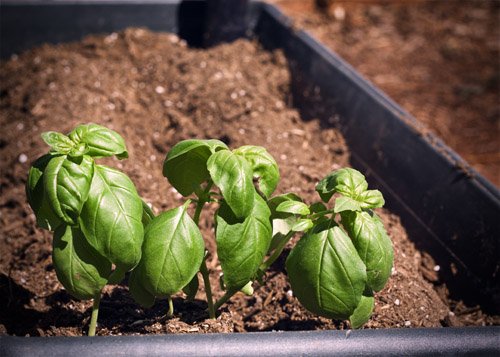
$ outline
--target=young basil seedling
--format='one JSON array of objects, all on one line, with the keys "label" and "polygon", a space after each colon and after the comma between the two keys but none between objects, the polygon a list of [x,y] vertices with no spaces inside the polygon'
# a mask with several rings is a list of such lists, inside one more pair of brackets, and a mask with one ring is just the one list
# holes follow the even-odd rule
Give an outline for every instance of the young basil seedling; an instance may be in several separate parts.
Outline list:
[{"label": "young basil seedling", "polygon": [[[313,227],[298,243],[292,250],[287,260],[286,265],[293,291],[301,303],[309,310],[322,316],[341,319],[350,319],[352,328],[358,328],[368,321],[371,316],[374,305],[373,292],[383,289],[390,275],[393,263],[393,251],[391,242],[380,219],[372,210],[384,204],[383,195],[377,190],[368,190],[368,185],[363,175],[354,169],[345,168],[333,172],[319,182],[316,189],[325,204],[337,193],[334,207],[330,210],[319,211],[313,215],[317,221]],[[340,214],[342,227],[335,220],[337,212]]]},{"label": "young basil seedling", "polygon": [[94,299],[92,315],[88,335],[94,336],[102,287],[108,283],[119,282],[127,271],[135,267],[140,261],[143,236],[143,215],[147,215],[143,203],[130,179],[120,171],[95,163],[96,158],[112,156],[122,159],[128,156],[123,138],[116,132],[96,124],[85,124],[77,127],[67,135],[56,132],[47,132],[42,134],[42,138],[51,148],[48,154],[44,155],[35,161],[29,172],[26,188],[28,201],[34,212],[39,226],[54,232],[53,247],[53,262],[58,279],[70,294],[80,299]]},{"label": "young basil seedling", "polygon": [[[130,291],[135,299],[144,306],[151,305],[156,297],[169,297],[174,293],[182,289],[192,299],[196,294],[198,287],[197,273],[200,272],[204,281],[210,318],[214,318],[216,310],[235,293],[242,291],[248,294],[252,293],[252,283],[260,274],[259,268],[269,248],[272,232],[270,213],[266,200],[275,189],[279,180],[278,166],[273,158],[264,148],[255,146],[244,146],[232,151],[222,142],[217,140],[195,140],[182,141],[174,146],[167,155],[163,167],[163,174],[180,194],[186,197],[193,195],[183,206],[167,212],[153,219],[146,229],[141,262],[131,275]],[[205,203],[216,201],[220,204],[215,217],[217,251],[223,273],[221,284],[226,290],[226,294],[214,303],[211,289],[208,269],[205,262],[204,243],[198,227],[200,215]],[[196,202],[196,208],[192,219],[188,213],[187,208],[190,202]],[[212,192],[213,187],[218,187],[219,192]],[[169,313],[172,313],[171,302]],[[254,179],[258,180],[255,186]]]}]

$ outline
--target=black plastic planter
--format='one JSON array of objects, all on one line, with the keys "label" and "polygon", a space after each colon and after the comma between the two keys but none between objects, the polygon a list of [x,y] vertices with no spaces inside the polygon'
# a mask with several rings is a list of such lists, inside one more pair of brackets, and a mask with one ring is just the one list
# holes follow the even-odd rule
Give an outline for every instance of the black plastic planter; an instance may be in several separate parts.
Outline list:
[{"label": "black plastic planter", "polygon": [[[313,116],[321,119],[326,127],[333,112],[338,114],[343,133],[352,153],[352,164],[367,174],[370,183],[379,187],[387,199],[387,207],[399,215],[418,248],[431,254],[441,267],[440,276],[446,283],[453,295],[472,303],[480,303],[484,309],[498,313],[500,308],[500,246],[500,192],[475,171],[439,139],[420,130],[416,120],[354,71],[349,65],[304,32],[293,30],[290,21],[271,5],[251,1],[235,23],[244,24],[243,28],[230,26],[230,35],[216,26],[218,20],[211,18],[206,22],[207,9],[218,7],[201,1],[24,1],[3,0],[0,9],[1,59],[44,42],[54,43],[79,39],[87,34],[116,31],[131,26],[143,26],[153,30],[176,32],[195,47],[207,42],[205,23],[210,31],[210,43],[243,34],[254,34],[266,48],[283,48],[291,68],[294,103],[306,119]],[[0,355],[146,355],[321,355],[338,353],[383,355],[426,354],[481,354],[492,355],[500,353],[500,327],[481,328],[403,329],[307,332],[274,332],[224,335],[126,336],[86,338],[32,338],[0,337]]]}]

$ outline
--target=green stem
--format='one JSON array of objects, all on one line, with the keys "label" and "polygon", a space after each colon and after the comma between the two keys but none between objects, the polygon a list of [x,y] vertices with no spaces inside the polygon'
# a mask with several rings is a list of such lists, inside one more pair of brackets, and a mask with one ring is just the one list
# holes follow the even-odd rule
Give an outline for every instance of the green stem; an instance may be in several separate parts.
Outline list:
[{"label": "green stem", "polygon": [[328,214],[335,213],[333,208],[332,210],[327,210],[315,213],[308,216],[309,219],[314,219]]},{"label": "green stem", "polygon": [[219,299],[218,299],[214,307],[216,312],[225,302],[226,302],[238,291],[236,290],[229,290]]},{"label": "green stem", "polygon": [[99,292],[94,298],[92,311],[90,324],[88,334],[88,336],[95,336],[97,321],[101,296],[101,292]]},{"label": "green stem", "polygon": [[[207,300],[209,316],[211,319],[215,319],[215,312],[212,294],[209,271],[208,270],[205,259],[204,258],[200,267],[200,272],[202,275],[204,283]],[[210,200],[210,190],[213,184],[212,180],[209,180],[203,192],[197,193],[199,200],[198,200],[195,212],[193,219],[195,223],[199,226],[199,220],[201,212],[203,208],[204,204]]]},{"label": "green stem", "polygon": [[201,273],[204,281],[205,289],[207,299],[209,316],[211,319],[215,319],[215,313],[216,309],[214,309],[214,305],[213,301],[212,292],[209,274],[208,268],[207,268],[205,259],[204,259],[201,265],[200,270]]},{"label": "green stem", "polygon": [[169,317],[173,316],[174,312],[174,308],[173,303],[171,296],[168,296],[168,302],[169,310],[168,308],[167,316]]},{"label": "green stem", "polygon": [[214,183],[210,180],[207,184],[205,188],[201,193],[197,195],[199,199],[197,203],[197,204],[193,219],[196,224],[198,225],[201,212],[203,208],[204,204],[210,200],[210,190],[213,184]]},{"label": "green stem", "polygon": [[259,269],[263,272],[265,272],[277,259],[281,254],[284,248],[295,232],[291,231],[287,233],[287,234],[279,243],[274,250],[271,256],[264,262],[260,265]]}]

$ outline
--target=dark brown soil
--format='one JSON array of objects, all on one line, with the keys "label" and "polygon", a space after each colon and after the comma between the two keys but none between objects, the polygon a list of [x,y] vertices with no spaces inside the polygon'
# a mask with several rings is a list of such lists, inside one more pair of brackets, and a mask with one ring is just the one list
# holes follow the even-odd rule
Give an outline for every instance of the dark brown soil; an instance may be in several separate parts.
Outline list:
[{"label": "dark brown soil", "polygon": [[330,48],[337,52],[362,74],[380,88],[441,138],[470,164],[494,184],[500,188],[500,71],[500,3],[495,0],[473,1],[411,0],[330,0],[330,6],[321,10],[315,9],[313,0],[272,0],[288,15],[295,19],[297,28],[305,29]]},{"label": "dark brown soil", "polygon": [[[290,106],[289,72],[283,54],[263,51],[256,43],[242,40],[207,50],[190,49],[174,35],[153,33],[140,29],[130,29],[117,34],[89,37],[78,43],[41,47],[14,57],[0,67],[1,94],[0,99],[0,171],[0,334],[25,335],[80,335],[86,333],[92,302],[74,300],[58,283],[51,261],[51,234],[35,227],[35,218],[25,199],[24,186],[30,163],[47,150],[40,137],[41,132],[49,130],[68,132],[78,124],[92,121],[117,130],[126,140],[131,158],[122,162],[109,159],[108,163],[125,171],[136,184],[141,195],[157,212],[180,205],[183,200],[161,175],[162,161],[168,150],[180,140],[194,137],[222,139],[232,147],[248,144],[262,145],[270,151],[280,165],[282,178],[278,192],[297,192],[308,201],[316,200],[314,186],[319,179],[333,169],[349,164],[349,151],[339,130],[320,128],[318,121],[302,121],[297,110]],[[99,335],[120,334],[215,332],[346,328],[346,324],[312,316],[301,307],[291,291],[283,271],[284,256],[270,269],[263,286],[257,287],[253,297],[237,295],[225,306],[218,320],[207,320],[202,288],[194,302],[187,302],[180,293],[174,300],[175,318],[166,318],[166,302],[161,300],[151,309],[143,309],[130,298],[126,284],[106,287],[101,304],[98,331]],[[385,210],[380,210],[396,252],[394,272],[386,288],[378,294],[373,318],[366,326],[370,328],[492,324],[494,320],[475,309],[457,317],[450,311],[445,292],[439,295],[422,275],[423,270],[432,280],[434,265],[414,248],[398,218]],[[200,222],[211,255],[209,262],[213,287],[217,287],[220,270],[214,249],[209,208]],[[422,261],[431,266],[422,270]],[[223,293],[218,290],[214,293],[218,298]]]}]

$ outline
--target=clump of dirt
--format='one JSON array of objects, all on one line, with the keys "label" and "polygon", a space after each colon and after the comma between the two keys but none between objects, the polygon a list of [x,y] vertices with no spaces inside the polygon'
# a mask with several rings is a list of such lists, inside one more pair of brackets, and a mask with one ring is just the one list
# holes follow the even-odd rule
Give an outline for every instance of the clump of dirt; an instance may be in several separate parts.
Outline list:
[{"label": "clump of dirt", "polygon": [[469,163],[495,185],[500,188],[500,143],[499,139],[500,117],[499,95],[500,91],[500,53],[498,20],[500,13],[499,2],[494,0],[461,2],[426,0],[389,1],[385,0],[347,0],[323,1],[329,4],[320,10],[314,6],[315,1],[267,0],[277,4],[295,20],[295,27],[305,29],[326,45],[338,53],[362,74],[379,87],[455,150]]},{"label": "clump of dirt", "polygon": [[[321,129],[317,120],[304,122],[296,109],[290,106],[290,81],[286,61],[282,53],[263,51],[256,42],[241,40],[206,50],[191,49],[175,35],[150,32],[142,29],[130,29],[107,36],[90,36],[80,42],[58,45],[45,45],[14,57],[0,67],[0,123],[3,130],[0,142],[0,194],[0,333],[19,335],[80,335],[86,333],[92,302],[74,300],[58,283],[51,260],[51,234],[36,227],[35,218],[25,199],[24,186],[30,164],[48,149],[39,136],[43,131],[54,130],[65,132],[82,123],[95,122],[116,130],[125,138],[131,157],[127,160],[106,159],[107,163],[125,171],[135,183],[139,192],[157,213],[179,205],[184,201],[161,174],[162,161],[168,150],[180,140],[191,138],[219,138],[232,147],[248,144],[265,146],[277,160],[283,176],[277,192],[296,192],[310,202],[317,199],[313,188],[317,181],[332,170],[349,164],[349,151],[340,132],[333,128]],[[160,300],[150,309],[143,309],[130,298],[126,284],[106,287],[101,303],[98,334],[190,333],[244,331],[346,328],[344,324],[313,316],[300,306],[286,279],[283,256],[266,274],[265,285],[256,287],[253,297],[237,295],[225,306],[218,320],[207,320],[206,305],[201,287],[196,300],[188,302],[179,294],[174,300],[175,318],[167,318],[166,301]],[[367,327],[442,326],[450,310],[420,272],[420,254],[409,240],[397,217],[384,210],[379,210],[396,250],[394,271],[386,288],[377,297],[375,312]],[[209,266],[216,297],[220,297],[218,278],[220,271],[214,247],[210,213],[215,207],[208,207],[201,220],[201,228],[210,251]]]}]

